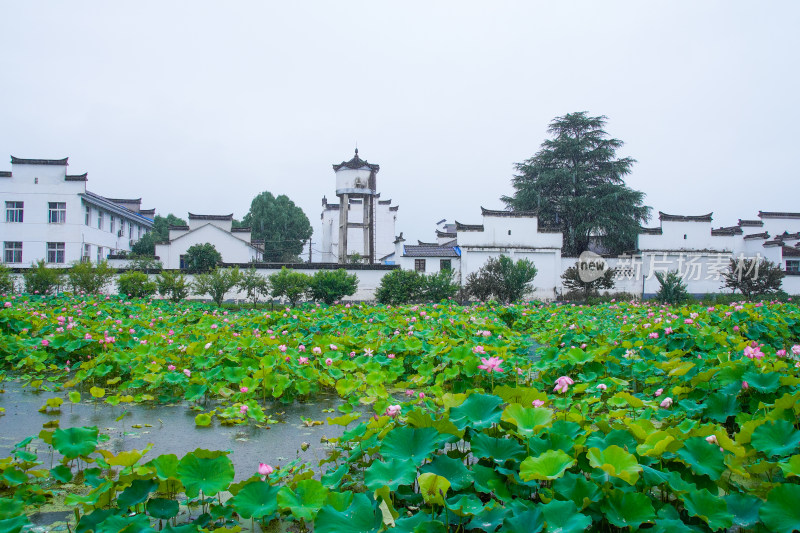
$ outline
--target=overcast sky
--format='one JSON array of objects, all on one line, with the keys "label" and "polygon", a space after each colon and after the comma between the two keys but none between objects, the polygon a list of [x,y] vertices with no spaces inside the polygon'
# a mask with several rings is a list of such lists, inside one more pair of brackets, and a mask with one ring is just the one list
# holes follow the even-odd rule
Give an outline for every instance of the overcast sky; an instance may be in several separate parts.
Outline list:
[{"label": "overcast sky", "polygon": [[455,2],[161,2],[3,2],[0,7],[0,170],[10,170],[9,155],[32,158],[70,158],[70,173],[89,172],[89,189],[109,197],[143,197],[143,207],[185,217],[188,212],[244,216],[253,197],[264,190],[287,195],[304,209],[316,231],[320,226],[321,196],[335,200],[332,164],[350,159],[357,142],[361,157],[381,165],[377,189],[400,206],[397,227],[409,239],[432,240],[436,220],[480,223],[480,206],[502,208],[499,196],[510,194],[513,165],[532,156],[546,137],[547,124],[556,116],[583,110],[608,117],[607,132],[626,143],[620,154],[638,159],[627,184],[644,192],[655,213],[700,214],[713,211],[715,225],[731,225],[762,210],[800,211],[800,177],[797,166],[800,83],[800,2],[597,2]]}]

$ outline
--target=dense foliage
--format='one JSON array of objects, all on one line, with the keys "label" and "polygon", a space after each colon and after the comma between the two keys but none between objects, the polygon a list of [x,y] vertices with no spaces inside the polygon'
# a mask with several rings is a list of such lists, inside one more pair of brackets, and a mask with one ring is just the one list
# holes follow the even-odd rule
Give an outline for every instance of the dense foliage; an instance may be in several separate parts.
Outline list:
[{"label": "dense foliage", "polygon": [[117,270],[110,266],[106,260],[95,264],[87,261],[85,262],[76,262],[67,272],[67,278],[69,286],[73,292],[82,292],[91,294],[102,292],[112,281]]},{"label": "dense foliage", "polygon": [[537,273],[537,269],[531,261],[525,258],[515,261],[506,255],[501,255],[497,258],[489,258],[485,264],[477,271],[467,276],[465,287],[466,292],[471,296],[480,301],[485,301],[492,298],[501,302],[509,303],[522,300],[525,296],[533,291],[531,284]]},{"label": "dense foliage", "polygon": [[747,298],[755,296],[771,295],[781,292],[782,280],[786,274],[780,266],[766,259],[731,259],[728,270],[722,273],[723,281],[723,286],[739,292]]},{"label": "dense foliage", "polygon": [[286,298],[291,305],[296,305],[308,291],[310,279],[306,274],[289,269],[284,266],[280,271],[272,274],[268,277],[272,296],[278,298]]},{"label": "dense foliage", "polygon": [[656,301],[669,304],[681,304],[691,299],[691,295],[688,292],[686,283],[682,279],[678,270],[664,272],[655,272],[655,276],[659,284],[659,289],[655,296]]},{"label": "dense foliage", "polygon": [[15,285],[11,270],[10,268],[3,264],[0,264],[0,294],[12,293],[15,289]]},{"label": "dense foliage", "polygon": [[185,264],[184,268],[188,271],[194,273],[205,273],[210,271],[216,267],[222,260],[221,254],[212,243],[203,243],[193,245],[186,250],[185,259]]},{"label": "dense foliage", "polygon": [[[118,297],[7,297],[0,308],[0,355],[4,367],[31,389],[63,388],[64,397],[53,403],[91,401],[111,403],[217,400],[214,408],[195,417],[198,425],[257,422],[267,417],[265,397],[293,401],[330,389],[345,399],[339,414],[326,422],[347,427],[318,464],[253,465],[252,476],[237,484],[227,452],[196,450],[181,458],[171,455],[143,459],[146,450],[113,453],[97,447],[103,436],[96,428],[45,428],[38,436],[60,454],[49,468],[34,451],[33,438],[18,443],[0,465],[0,525],[11,531],[27,523],[27,515],[58,491],[68,490],[67,504],[76,506],[80,530],[116,531],[164,526],[194,531],[284,520],[313,524],[315,532],[529,531],[720,531],[735,525],[742,531],[788,532],[800,528],[800,341],[800,308],[793,302],[676,306],[616,302],[593,307],[524,305],[335,306],[230,313],[199,304],[133,301]],[[532,339],[541,346],[529,352]]]},{"label": "dense foliage", "polygon": [[134,298],[147,298],[155,294],[157,290],[157,285],[155,281],[151,281],[146,273],[133,270],[120,274],[117,283],[118,291],[120,295],[127,296]]},{"label": "dense foliage", "polygon": [[357,275],[353,274],[348,274],[345,269],[337,269],[335,270],[320,270],[310,277],[309,284],[309,294],[312,299],[330,305],[344,297],[353,295],[357,290],[359,281]]},{"label": "dense foliage", "polygon": [[208,295],[217,306],[221,306],[227,293],[236,287],[241,283],[242,278],[238,267],[232,268],[221,268],[217,267],[209,272],[196,274],[192,286],[194,294],[201,296]]},{"label": "dense foliage", "polygon": [[48,267],[46,262],[42,259],[37,262],[34,267],[24,270],[23,277],[25,288],[25,292],[42,295],[55,293],[60,289],[64,279],[63,273],[58,269]]},{"label": "dense foliage", "polygon": [[142,256],[155,256],[155,243],[165,242],[169,240],[169,226],[185,226],[188,222],[172,214],[168,214],[166,218],[159,215],[155,216],[153,228],[134,243],[131,248],[132,254]]},{"label": "dense foliage", "polygon": [[607,252],[617,254],[634,248],[640,225],[648,220],[650,208],[642,204],[645,194],[626,187],[623,178],[630,173],[635,160],[628,157],[618,159],[615,152],[624,145],[621,140],[609,138],[604,129],[607,117],[603,116],[591,117],[585,112],[578,112],[555,118],[547,130],[554,137],[544,141],[536,155],[522,163],[516,164],[517,173],[512,180],[515,193],[502,199],[513,210],[529,210],[537,213],[540,225],[560,229],[564,234],[562,254],[576,256],[589,249],[591,235],[603,235],[602,244]]},{"label": "dense foliage", "polygon": [[276,197],[268,191],[264,191],[253,199],[249,211],[241,222],[246,226],[251,227],[253,239],[264,239],[264,260],[270,262],[297,262],[302,251],[304,243],[311,237],[313,230],[306,214],[285,195],[280,195]]},{"label": "dense foliage", "polygon": [[561,277],[563,286],[572,291],[576,291],[581,293],[584,300],[588,300],[592,296],[598,295],[601,289],[609,290],[613,288],[615,284],[615,274],[613,270],[609,268],[605,269],[600,277],[589,281],[585,281],[581,278],[579,268],[579,263],[578,263],[566,269]]}]

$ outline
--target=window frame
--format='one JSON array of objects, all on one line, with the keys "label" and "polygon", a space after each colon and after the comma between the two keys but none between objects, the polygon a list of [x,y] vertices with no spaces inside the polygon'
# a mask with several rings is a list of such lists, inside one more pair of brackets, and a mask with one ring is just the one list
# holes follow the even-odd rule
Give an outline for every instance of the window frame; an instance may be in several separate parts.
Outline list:
[{"label": "window frame", "polygon": [[91,223],[91,213],[92,211],[91,206],[87,205],[86,207],[85,205],[85,225],[90,227]]},{"label": "window frame", "polygon": [[46,262],[50,264],[65,264],[66,248],[64,242],[46,242]]},{"label": "window frame", "polygon": [[62,224],[66,223],[66,202],[48,202],[48,224]]},{"label": "window frame", "polygon": [[98,209],[97,228],[97,229],[102,230],[103,230],[104,224],[104,213],[103,211]]},{"label": "window frame", "polygon": [[414,267],[415,271],[420,272],[426,272],[426,259],[415,259],[414,262]]},{"label": "window frame", "polygon": [[[21,264],[23,255],[23,241],[4,241],[3,252],[3,262],[7,264]],[[11,260],[9,260],[9,255],[10,253]],[[11,246],[9,245],[20,245],[18,246]]]},{"label": "window frame", "polygon": [[450,259],[440,259],[440,265],[439,263],[440,271],[448,270],[452,270],[452,260]]},{"label": "window frame", "polygon": [[[785,271],[793,273],[800,273],[800,259],[786,259],[786,267]],[[791,268],[790,266],[791,263]]]},{"label": "window frame", "polygon": [[17,201],[14,200],[5,202],[6,210],[6,222],[13,223],[24,223],[24,201]]}]

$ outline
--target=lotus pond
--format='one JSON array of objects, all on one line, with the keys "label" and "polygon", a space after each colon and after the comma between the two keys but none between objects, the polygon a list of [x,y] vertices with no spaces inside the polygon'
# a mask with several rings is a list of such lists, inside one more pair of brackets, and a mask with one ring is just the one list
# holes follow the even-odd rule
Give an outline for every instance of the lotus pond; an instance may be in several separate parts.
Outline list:
[{"label": "lotus pond", "polygon": [[[668,307],[651,304],[614,303],[593,307],[542,305],[313,306],[277,311],[221,311],[202,304],[128,300],[112,297],[16,297],[0,299],[0,355],[5,389],[0,404],[0,531],[26,531],[36,514],[57,504],[68,507],[71,531],[228,531],[286,529],[324,532],[559,531],[800,531],[800,309],[793,303]],[[301,446],[283,427],[310,428]],[[166,418],[169,426],[183,424],[175,437],[158,439]]]}]

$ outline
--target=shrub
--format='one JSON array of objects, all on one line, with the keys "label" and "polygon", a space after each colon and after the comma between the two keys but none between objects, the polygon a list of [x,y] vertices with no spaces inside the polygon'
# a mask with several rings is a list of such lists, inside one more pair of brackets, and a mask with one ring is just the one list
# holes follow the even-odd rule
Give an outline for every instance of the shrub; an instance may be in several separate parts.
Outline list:
[{"label": "shrub", "polygon": [[613,289],[615,282],[614,270],[606,269],[601,277],[587,282],[580,278],[579,265],[577,262],[574,266],[567,268],[561,277],[563,286],[572,291],[581,291],[584,300],[588,300],[592,296],[597,296],[600,289]]},{"label": "shrub", "polygon": [[102,290],[113,278],[117,270],[108,265],[107,261],[101,261],[95,265],[89,262],[78,262],[72,265],[67,274],[69,284],[74,292],[83,292],[91,294],[102,292]]},{"label": "shrub", "polygon": [[189,290],[188,284],[183,274],[173,271],[163,270],[156,279],[156,283],[159,294],[170,299],[174,302],[180,301],[188,296]]},{"label": "shrub", "polygon": [[729,288],[734,291],[738,290],[748,299],[754,296],[777,294],[781,292],[782,280],[785,274],[779,265],[765,259],[731,259],[728,271],[722,273],[723,280],[723,287]]},{"label": "shrub", "polygon": [[196,295],[202,296],[208,294],[217,305],[221,306],[226,293],[238,285],[241,281],[241,276],[238,267],[225,269],[216,268],[210,272],[206,273],[196,274],[192,287]]},{"label": "shrub", "polygon": [[310,278],[309,291],[312,298],[317,301],[321,301],[329,305],[345,296],[351,296],[357,291],[359,278],[354,274],[348,275],[345,269],[338,269],[336,270],[321,270],[317,272]]},{"label": "shrub", "polygon": [[490,258],[480,270],[467,276],[467,292],[479,300],[484,301],[491,297],[503,302],[514,302],[522,299],[533,290],[530,285],[537,273],[537,269],[529,259],[521,259],[514,262],[509,256],[501,255],[497,258]]},{"label": "shrub", "polygon": [[257,302],[259,295],[269,295],[269,285],[266,278],[259,274],[255,269],[251,267],[243,272],[238,287],[247,294],[247,298],[252,300],[254,307]]},{"label": "shrub", "polygon": [[57,292],[63,282],[63,276],[62,272],[56,269],[48,268],[44,260],[40,261],[24,272],[23,277],[25,285],[25,291],[29,293],[46,294],[52,294]]},{"label": "shrub", "polygon": [[207,272],[216,267],[218,263],[222,260],[221,254],[216,249],[213,244],[207,243],[202,244],[195,244],[188,249],[185,256],[185,267],[188,272]]},{"label": "shrub", "polygon": [[128,269],[141,271],[148,270],[158,270],[164,267],[162,263],[153,256],[132,254],[129,257]]},{"label": "shrub", "polygon": [[273,274],[269,276],[269,283],[272,288],[271,293],[273,297],[286,297],[292,306],[296,305],[300,298],[305,294],[309,287],[310,277],[304,274],[282,267],[281,271]]},{"label": "shrub", "polygon": [[13,281],[11,270],[3,264],[0,264],[0,294],[5,293],[14,293],[14,279]]},{"label": "shrub", "polygon": [[422,293],[422,298],[426,301],[437,302],[454,297],[458,292],[461,286],[455,280],[455,272],[451,269],[444,269],[434,274],[430,274],[424,277]]},{"label": "shrub", "polygon": [[129,271],[120,275],[117,281],[118,291],[120,295],[128,295],[135,298],[147,298],[155,294],[157,287],[156,282],[149,280],[148,276],[144,272],[134,271]]},{"label": "shrub", "polygon": [[687,290],[687,286],[682,280],[677,270],[665,273],[656,271],[655,275],[660,285],[659,291],[656,293],[655,298],[659,302],[671,304],[679,304],[688,301],[691,297]]},{"label": "shrub", "polygon": [[383,276],[375,294],[377,301],[384,304],[398,305],[408,303],[419,298],[424,288],[425,278],[416,271],[396,269]]}]

